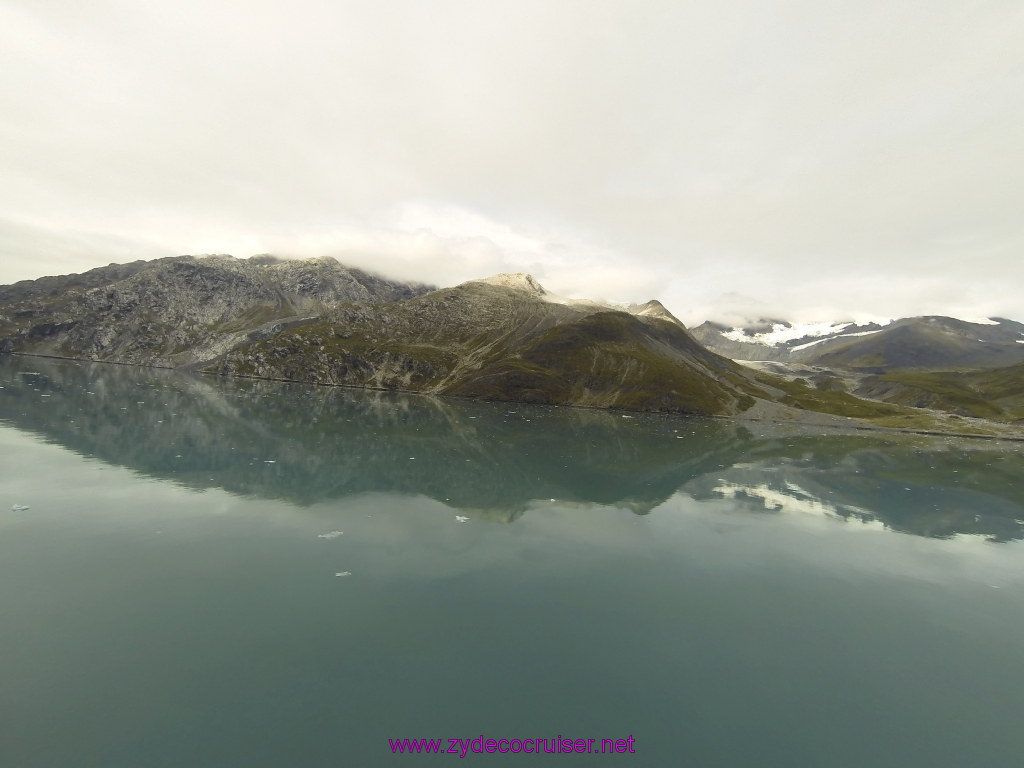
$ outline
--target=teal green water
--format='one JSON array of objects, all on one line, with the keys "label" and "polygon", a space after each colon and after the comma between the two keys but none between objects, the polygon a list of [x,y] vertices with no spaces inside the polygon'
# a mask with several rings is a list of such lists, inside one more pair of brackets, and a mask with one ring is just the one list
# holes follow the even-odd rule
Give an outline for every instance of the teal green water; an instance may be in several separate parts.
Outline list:
[{"label": "teal green water", "polygon": [[[1019,443],[813,432],[730,422],[457,401],[219,378],[7,356],[0,367],[0,766],[375,766],[428,763],[576,766],[1002,766],[1019,764],[1024,746],[1024,457]],[[388,738],[474,739],[634,739],[634,755],[391,755]]]}]

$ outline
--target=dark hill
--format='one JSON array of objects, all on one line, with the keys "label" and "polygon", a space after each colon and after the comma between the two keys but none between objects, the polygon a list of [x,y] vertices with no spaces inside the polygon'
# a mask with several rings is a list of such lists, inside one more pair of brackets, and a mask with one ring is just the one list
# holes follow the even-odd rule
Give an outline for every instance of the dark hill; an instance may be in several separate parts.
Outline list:
[{"label": "dark hill", "polygon": [[999,326],[987,326],[944,317],[921,317],[899,321],[874,334],[860,337],[807,355],[804,360],[819,365],[864,369],[877,372],[901,368],[929,369],[998,367],[1024,361],[1024,344],[1015,343],[1015,338],[1023,338],[1015,327],[1021,324],[1005,321]]}]

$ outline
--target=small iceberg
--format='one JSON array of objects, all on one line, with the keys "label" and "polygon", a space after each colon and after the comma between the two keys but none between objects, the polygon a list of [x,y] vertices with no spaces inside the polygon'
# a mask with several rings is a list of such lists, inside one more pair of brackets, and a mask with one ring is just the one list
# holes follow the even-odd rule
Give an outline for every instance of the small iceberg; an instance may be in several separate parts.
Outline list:
[{"label": "small iceberg", "polygon": [[466,516],[456,515],[455,518],[459,523],[463,523],[468,522],[469,518]]},{"label": "small iceberg", "polygon": [[340,571],[342,572],[337,572],[335,573],[335,577],[346,577],[352,575],[350,571]]},{"label": "small iceberg", "polygon": [[336,538],[344,534],[339,530],[335,530],[324,533],[318,534],[316,538],[327,539],[331,539]]},{"label": "small iceberg", "polygon": [[28,510],[31,509],[29,505],[18,504],[14,504],[11,508],[12,511],[17,512]]}]

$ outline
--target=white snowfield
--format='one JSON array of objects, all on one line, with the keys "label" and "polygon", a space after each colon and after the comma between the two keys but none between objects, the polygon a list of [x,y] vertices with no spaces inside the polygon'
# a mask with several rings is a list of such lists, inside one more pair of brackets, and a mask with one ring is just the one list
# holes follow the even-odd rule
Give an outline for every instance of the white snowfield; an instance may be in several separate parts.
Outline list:
[{"label": "white snowfield", "polygon": [[823,342],[833,339],[838,338],[857,337],[875,334],[881,332],[882,328],[877,330],[840,334],[820,339],[792,347],[790,351],[797,351],[802,350]]},{"label": "white snowfield", "polygon": [[836,334],[853,323],[845,322],[843,323],[816,323],[787,325],[780,323],[773,324],[772,330],[754,335],[748,335],[740,328],[734,328],[730,331],[722,334],[726,338],[736,342],[761,344],[769,346],[773,346],[809,336],[830,336]]}]

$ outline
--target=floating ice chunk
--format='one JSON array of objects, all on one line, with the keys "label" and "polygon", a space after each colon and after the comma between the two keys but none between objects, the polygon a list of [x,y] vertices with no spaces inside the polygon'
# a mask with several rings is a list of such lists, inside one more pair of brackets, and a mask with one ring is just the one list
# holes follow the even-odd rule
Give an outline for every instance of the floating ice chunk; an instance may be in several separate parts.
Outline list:
[{"label": "floating ice chunk", "polygon": [[469,519],[468,517],[459,515],[456,515],[455,518],[458,522],[463,523],[467,522]]},{"label": "floating ice chunk", "polygon": [[30,509],[29,505],[18,504],[14,504],[11,508],[12,511],[17,512],[24,511]]},{"label": "floating ice chunk", "polygon": [[344,534],[343,532],[338,530],[334,530],[324,533],[318,534],[316,538],[327,539],[331,539],[336,538]]},{"label": "floating ice chunk", "polygon": [[264,460],[264,463],[271,464],[277,463],[276,462],[276,460]]},{"label": "floating ice chunk", "polygon": [[340,572],[336,572],[335,575],[337,577],[346,577],[352,575],[350,571],[342,571]]}]

